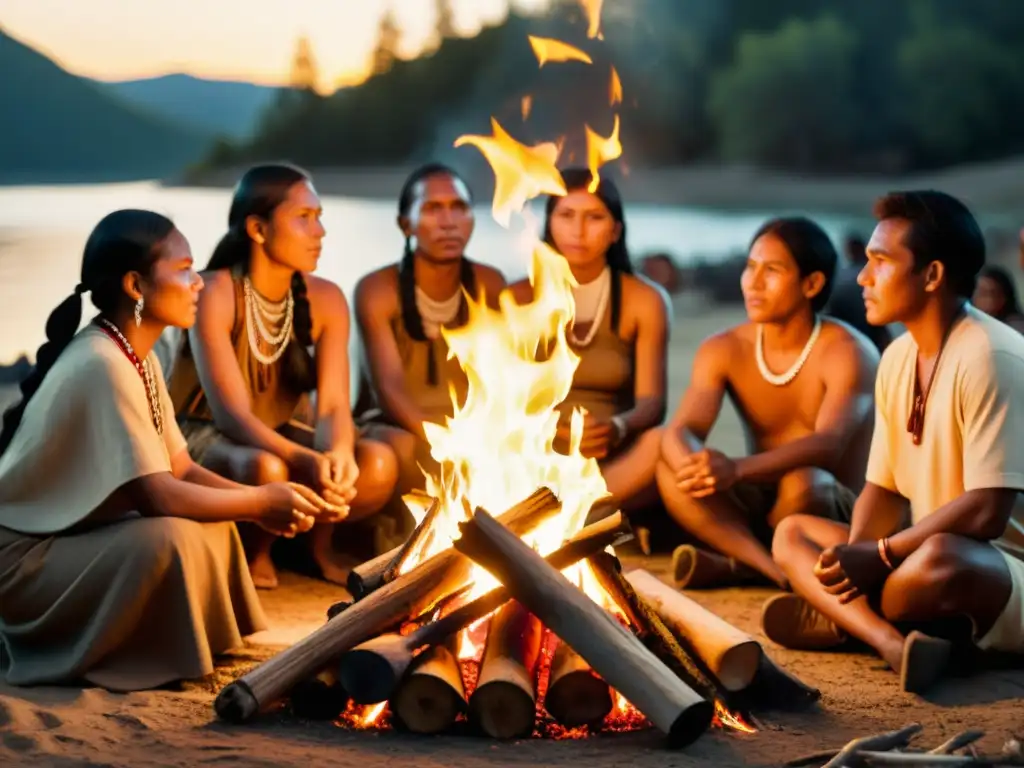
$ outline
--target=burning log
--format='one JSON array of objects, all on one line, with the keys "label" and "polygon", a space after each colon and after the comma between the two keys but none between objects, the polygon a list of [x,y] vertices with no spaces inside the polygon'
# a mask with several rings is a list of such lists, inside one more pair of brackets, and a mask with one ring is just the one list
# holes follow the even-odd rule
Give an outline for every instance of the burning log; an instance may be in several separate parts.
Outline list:
[{"label": "burning log", "polygon": [[570,728],[601,723],[614,707],[610,686],[597,675],[586,661],[564,642],[558,641],[551,663],[548,685],[544,703],[546,711],[561,725]]},{"label": "burning log", "polygon": [[491,621],[476,687],[469,701],[470,720],[485,733],[493,738],[504,739],[526,736],[532,732],[536,713],[535,684],[543,637],[543,627],[538,619],[518,603],[511,601],[501,608]]},{"label": "burning log", "polygon": [[596,578],[615,603],[626,615],[641,641],[688,686],[709,701],[720,700],[731,709],[736,708],[730,692],[725,688],[687,642],[671,631],[651,606],[638,595],[621,571],[620,563],[616,558],[601,553],[590,558],[590,564]]},{"label": "burning log", "polygon": [[440,508],[438,500],[422,492],[414,491],[405,496],[407,505],[412,502],[427,509],[427,513],[417,526],[406,542],[352,569],[347,579],[346,586],[353,599],[359,600],[389,581],[393,580],[405,559],[417,544],[422,541],[431,528]]},{"label": "burning log", "polygon": [[382,577],[385,584],[394,580],[400,573],[402,568],[413,553],[420,551],[424,551],[436,534],[435,522],[441,511],[441,504],[439,499],[433,499],[426,513],[407,540],[399,547],[397,552],[385,570]]},{"label": "burning log", "polygon": [[741,691],[751,684],[757,673],[762,655],[762,648],[758,642],[688,597],[673,589],[645,570],[634,570],[624,576],[637,593],[653,608],[668,627],[686,640],[728,691]]},{"label": "burning log", "polygon": [[[472,562],[450,547],[356,603],[297,643],[256,667],[221,690],[215,701],[215,709],[219,717],[230,722],[244,722],[284,696],[297,682],[314,674],[346,651],[406,618],[419,615],[465,583],[472,569]],[[499,518],[499,527],[508,526],[509,535],[518,536],[528,532],[559,511],[560,505],[553,493],[545,487],[513,507]]]},{"label": "burning log", "polygon": [[690,688],[609,613],[599,606],[520,540],[484,511],[478,510],[470,521],[461,525],[462,537],[454,543],[456,548],[495,575],[508,589],[511,595],[534,614],[552,631],[576,650],[604,679],[624,696],[657,727],[668,735],[671,744],[681,746],[691,743],[709,728],[713,715],[713,705]]},{"label": "burning log", "polygon": [[446,644],[435,645],[420,654],[390,701],[391,711],[399,724],[412,732],[420,734],[437,734],[449,729],[466,707],[466,695],[459,662],[454,652],[454,638]]},{"label": "burning log", "polygon": [[[388,700],[393,694],[418,649],[440,642],[499,608],[511,598],[505,587],[499,587],[435,621],[425,624],[410,634],[403,636],[396,633],[381,635],[358,646],[341,656],[338,674],[343,686],[358,704],[373,704]],[[582,529],[561,547],[546,557],[547,562],[558,571],[611,545],[622,543],[629,539],[629,522],[620,511]]]}]

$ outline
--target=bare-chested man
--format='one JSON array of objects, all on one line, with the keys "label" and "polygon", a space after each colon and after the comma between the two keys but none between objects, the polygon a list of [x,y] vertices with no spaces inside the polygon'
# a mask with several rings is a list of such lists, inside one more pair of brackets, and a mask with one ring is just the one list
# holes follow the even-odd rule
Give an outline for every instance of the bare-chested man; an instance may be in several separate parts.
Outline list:
[{"label": "bare-chested man", "polygon": [[798,594],[776,596],[766,604],[762,618],[766,636],[784,646],[811,650],[837,645],[849,634],[868,644],[900,675],[903,691],[920,692],[940,676],[952,647],[947,640],[920,631],[939,622],[968,618],[977,647],[1024,654],[1024,336],[971,306],[967,300],[985,260],[985,243],[974,217],[960,201],[936,191],[887,194],[876,206],[878,223],[867,248],[869,260],[860,275],[870,323],[902,323],[908,331],[886,348],[877,375],[875,428],[865,482],[848,525],[800,516],[791,517],[777,529],[773,552]]},{"label": "bare-chested man", "polygon": [[[749,321],[706,339],[697,352],[688,389],[664,435],[657,484],[670,515],[686,530],[721,555],[688,545],[677,548],[673,558],[674,576],[678,587],[714,586],[764,578],[786,589],[788,580],[769,552],[773,529],[784,518],[799,513],[848,521],[856,493],[861,488],[871,435],[873,383],[879,355],[871,342],[847,325],[818,315],[828,300],[838,256],[830,239],[816,224],[802,217],[770,220],[754,236],[741,283]],[[728,393],[745,426],[751,456],[734,459],[704,445]]]}]

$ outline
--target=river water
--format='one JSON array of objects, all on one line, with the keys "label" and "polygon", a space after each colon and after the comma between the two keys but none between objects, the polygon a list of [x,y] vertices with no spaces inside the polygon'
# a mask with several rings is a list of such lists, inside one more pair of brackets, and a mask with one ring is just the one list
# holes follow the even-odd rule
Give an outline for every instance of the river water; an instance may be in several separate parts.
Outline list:
[{"label": "river water", "polygon": [[[190,241],[198,265],[204,265],[225,228],[230,196],[228,189],[166,188],[154,182],[124,184],[0,187],[0,362],[10,361],[24,351],[32,355],[45,338],[44,327],[47,315],[78,283],[82,247],[91,228],[104,214],[122,207],[148,208],[170,216]],[[739,214],[688,208],[641,205],[627,205],[628,245],[635,258],[653,251],[667,251],[683,264],[698,258],[718,258],[744,248],[757,227],[772,212]],[[395,203],[391,201],[325,196],[323,217],[327,235],[317,274],[337,282],[349,297],[357,280],[367,272],[399,258],[403,242],[395,223]],[[525,275],[528,256],[521,233],[504,229],[492,220],[488,204],[477,208],[477,227],[467,252],[474,258],[502,269],[510,280]],[[817,218],[833,237],[840,237],[848,221],[836,217]]]}]

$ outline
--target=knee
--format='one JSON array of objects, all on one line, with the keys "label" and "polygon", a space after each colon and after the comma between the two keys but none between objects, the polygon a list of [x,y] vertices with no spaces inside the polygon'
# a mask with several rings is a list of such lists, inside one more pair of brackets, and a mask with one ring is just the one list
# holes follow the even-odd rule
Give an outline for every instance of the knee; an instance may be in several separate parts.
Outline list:
[{"label": "knee", "polygon": [[391,495],[397,483],[398,477],[398,462],[395,451],[385,443],[369,440],[359,442],[357,449],[358,453],[359,477],[362,494],[371,493],[375,496],[382,496],[385,500]]},{"label": "knee", "polygon": [[287,465],[280,457],[265,451],[257,451],[248,459],[243,473],[248,483],[254,485],[262,485],[272,483],[289,481],[289,473]]},{"label": "knee", "polygon": [[780,562],[784,562],[802,542],[806,541],[809,537],[806,529],[809,515],[795,514],[790,516],[783,518],[775,528],[773,533],[771,550],[774,559]]},{"label": "knee", "polygon": [[883,594],[882,607],[885,617],[892,622],[918,617],[918,603],[925,602],[931,611],[942,613],[956,595],[963,594],[966,579],[970,579],[970,569],[965,561],[956,534],[940,533],[931,536],[899,566],[886,585],[886,592],[901,595],[902,599],[886,599],[887,595]]},{"label": "knee", "polygon": [[669,426],[664,426],[651,431],[658,435],[660,461],[671,467],[677,466],[680,461],[691,453],[686,440],[682,434],[680,429]]},{"label": "knee", "polygon": [[132,523],[133,532],[132,553],[161,573],[176,563],[182,563],[189,552],[198,551],[197,546],[205,546],[202,525],[196,521],[170,517],[142,518]]}]

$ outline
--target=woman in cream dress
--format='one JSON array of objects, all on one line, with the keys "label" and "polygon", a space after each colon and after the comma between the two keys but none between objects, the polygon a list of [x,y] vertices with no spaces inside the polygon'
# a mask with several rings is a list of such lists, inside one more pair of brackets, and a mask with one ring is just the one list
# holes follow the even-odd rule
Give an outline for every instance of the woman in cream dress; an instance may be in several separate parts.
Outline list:
[{"label": "woman in cream dress", "polygon": [[[167,218],[148,211],[124,210],[107,215],[97,226],[86,243],[79,286],[51,314],[35,368],[21,385],[23,400],[5,414],[0,447],[0,672],[10,685],[89,683],[118,691],[145,689],[213,672],[213,656],[241,645],[242,638],[266,625],[233,521],[248,520],[289,536],[308,529],[319,519],[344,515],[306,488],[283,483],[256,487],[237,485],[195,465],[187,454],[152,346],[167,325],[186,328],[194,322],[201,280],[194,271],[188,243]],[[89,293],[100,314],[81,330],[82,294]]]}]

